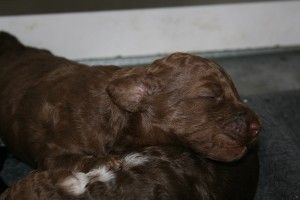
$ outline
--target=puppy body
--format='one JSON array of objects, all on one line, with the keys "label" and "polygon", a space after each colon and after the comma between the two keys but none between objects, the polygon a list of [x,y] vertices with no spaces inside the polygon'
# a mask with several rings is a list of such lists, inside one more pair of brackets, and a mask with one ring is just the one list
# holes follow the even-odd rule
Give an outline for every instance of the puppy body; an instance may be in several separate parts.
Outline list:
[{"label": "puppy body", "polygon": [[112,161],[108,157],[106,161],[101,160],[100,162],[96,163],[86,172],[72,172],[64,170],[37,172],[33,173],[17,183],[4,194],[0,199],[28,199],[33,200],[37,199],[42,200],[78,199],[127,200],[136,200],[140,199],[149,200],[180,200],[184,199],[189,200],[247,200],[253,199],[256,187],[258,169],[256,164],[257,160],[256,154],[251,153],[238,162],[227,164],[216,163],[210,160],[204,159],[185,149],[173,147],[148,147],[133,152],[120,155]]},{"label": "puppy body", "polygon": [[119,68],[114,66],[88,67],[53,55],[48,51],[24,46],[12,36],[2,32],[0,36],[0,133],[3,140],[15,155],[33,165],[45,169],[62,167],[67,168],[86,168],[77,164],[84,160],[87,164],[96,157],[104,156],[112,150],[121,149],[126,147],[162,144],[182,144],[190,147],[195,151],[205,157],[222,161],[230,161],[240,159],[245,153],[248,146],[256,138],[259,127],[257,116],[246,106],[240,100],[238,94],[231,80],[219,66],[209,60],[188,54],[178,53],[156,61],[146,67]]},{"label": "puppy body", "polygon": [[[5,40],[12,40],[13,51],[7,50],[0,55],[0,89],[1,93],[0,100],[1,111],[0,115],[1,131],[1,137],[15,155],[33,165],[39,164],[39,166],[47,168],[51,166],[51,161],[62,160],[73,165],[72,161],[77,159],[85,154],[94,155],[104,155],[109,147],[111,147],[116,139],[118,133],[121,133],[127,123],[128,118],[127,113],[118,108],[112,103],[105,90],[113,74],[119,68],[115,67],[89,67],[81,65],[53,55],[47,51],[24,47],[13,38],[8,38]],[[54,161],[53,165],[59,164]]]}]

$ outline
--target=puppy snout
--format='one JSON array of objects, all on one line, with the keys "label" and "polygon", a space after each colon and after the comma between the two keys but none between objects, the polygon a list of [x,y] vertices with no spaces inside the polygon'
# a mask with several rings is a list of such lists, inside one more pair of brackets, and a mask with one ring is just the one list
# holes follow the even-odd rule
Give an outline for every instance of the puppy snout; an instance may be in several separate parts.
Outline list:
[{"label": "puppy snout", "polygon": [[247,127],[245,120],[245,118],[238,116],[236,116],[233,120],[226,124],[224,128],[225,132],[232,138],[235,139],[235,140],[240,138],[242,134],[246,131]]},{"label": "puppy snout", "polygon": [[247,126],[245,131],[248,133],[248,137],[257,137],[258,133],[259,134],[261,127],[261,125],[258,119],[258,118],[255,113],[254,113],[250,110],[246,109],[246,110],[242,112],[238,112],[235,117],[235,119],[243,119],[246,125]]},{"label": "puppy snout", "polygon": [[224,127],[224,129],[225,133],[233,139],[241,142],[241,143],[253,140],[253,138],[256,138],[259,133],[261,126],[256,116],[252,116],[252,115],[246,112],[237,112],[231,121],[227,122]]}]

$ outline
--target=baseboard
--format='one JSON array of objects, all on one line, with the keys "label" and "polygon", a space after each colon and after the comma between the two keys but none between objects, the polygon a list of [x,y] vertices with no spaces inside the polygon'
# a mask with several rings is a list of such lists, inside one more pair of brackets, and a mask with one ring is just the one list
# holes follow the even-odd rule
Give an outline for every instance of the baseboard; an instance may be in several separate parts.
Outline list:
[{"label": "baseboard", "polygon": [[272,1],[264,2],[256,2],[190,6],[166,8],[121,10],[92,12],[83,12],[59,14],[26,15],[22,16],[0,16],[0,30],[8,31],[16,35],[23,42],[29,45],[48,49],[56,54],[73,59],[127,57],[135,57],[149,55],[165,54],[176,51],[199,52],[210,52],[240,49],[267,48],[277,46],[283,46],[300,45],[300,30],[298,25],[300,17],[300,1]]}]

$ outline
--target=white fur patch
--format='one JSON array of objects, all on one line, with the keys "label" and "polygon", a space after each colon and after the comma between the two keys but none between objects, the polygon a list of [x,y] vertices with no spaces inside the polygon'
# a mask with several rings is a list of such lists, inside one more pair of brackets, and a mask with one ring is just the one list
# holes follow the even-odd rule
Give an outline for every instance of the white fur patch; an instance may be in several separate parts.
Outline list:
[{"label": "white fur patch", "polygon": [[103,182],[105,183],[110,181],[114,179],[115,177],[114,173],[111,171],[105,166],[99,166],[101,167],[92,170],[87,173],[78,172],[73,175],[66,178],[60,185],[65,191],[72,195],[77,196],[83,194],[86,190],[86,186],[90,183],[98,182]]},{"label": "white fur patch", "polygon": [[133,154],[129,154],[124,157],[124,161],[123,162],[124,166],[129,167],[133,167],[144,164],[146,162],[148,162],[148,158],[139,153],[131,153]]},{"label": "white fur patch", "polygon": [[66,178],[60,185],[63,189],[69,193],[78,196],[76,195],[80,195],[84,193],[86,189],[86,185],[88,184],[89,180],[88,176],[84,173],[78,172],[73,175]]},{"label": "white fur patch", "polygon": [[87,175],[92,179],[92,182],[98,182],[96,181],[104,182],[108,182],[115,178],[115,177],[114,173],[105,166],[100,166],[99,168],[91,170]]},{"label": "white fur patch", "polygon": [[[78,172],[73,174],[73,175],[66,178],[60,185],[65,191],[72,195],[77,196],[82,194],[86,191],[86,187],[89,183],[100,182],[106,183],[111,181],[115,179],[115,175],[113,171],[109,169],[105,166],[103,165],[99,167],[91,170],[87,173]],[[139,153],[132,153],[125,156],[122,163],[124,167],[129,168],[144,164],[144,163],[149,161],[147,157]]]}]

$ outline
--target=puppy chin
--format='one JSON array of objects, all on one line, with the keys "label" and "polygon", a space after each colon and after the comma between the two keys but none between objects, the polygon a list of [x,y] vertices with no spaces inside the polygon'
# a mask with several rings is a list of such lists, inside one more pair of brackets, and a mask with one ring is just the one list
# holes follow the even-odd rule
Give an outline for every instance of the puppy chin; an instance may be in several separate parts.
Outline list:
[{"label": "puppy chin", "polygon": [[257,150],[258,148],[259,142],[259,138],[257,137],[253,138],[247,145],[248,151],[253,150]]},{"label": "puppy chin", "polygon": [[235,161],[240,159],[245,155],[247,151],[247,147],[245,146],[236,146],[234,147],[228,147],[220,148],[220,147],[215,148],[212,150],[207,154],[207,158],[217,161],[226,162],[230,162]]}]

